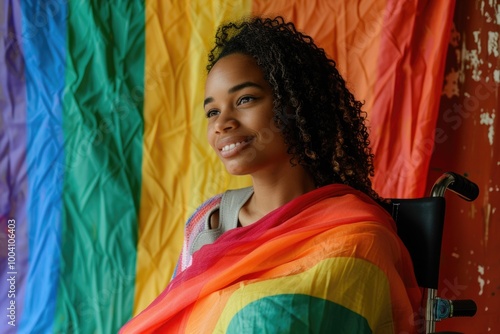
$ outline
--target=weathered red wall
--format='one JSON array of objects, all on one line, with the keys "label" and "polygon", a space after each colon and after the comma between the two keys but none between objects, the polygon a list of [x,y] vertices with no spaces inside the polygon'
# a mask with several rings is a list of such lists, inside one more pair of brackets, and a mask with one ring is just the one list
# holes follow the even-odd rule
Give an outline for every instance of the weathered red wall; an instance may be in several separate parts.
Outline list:
[{"label": "weathered red wall", "polygon": [[437,329],[460,331],[466,333],[500,333],[500,154],[500,147],[496,132],[500,130],[499,120],[500,102],[499,92],[500,72],[500,4],[496,1],[466,1],[458,0],[455,8],[454,23],[447,59],[445,77],[435,140],[435,148],[430,166],[428,189],[443,172],[450,170],[467,176],[478,184],[480,191],[479,199],[469,203],[450,193],[447,194],[447,211],[444,242],[442,252],[439,294],[444,298],[474,299],[479,307],[475,318],[461,318],[448,319],[438,324]]}]

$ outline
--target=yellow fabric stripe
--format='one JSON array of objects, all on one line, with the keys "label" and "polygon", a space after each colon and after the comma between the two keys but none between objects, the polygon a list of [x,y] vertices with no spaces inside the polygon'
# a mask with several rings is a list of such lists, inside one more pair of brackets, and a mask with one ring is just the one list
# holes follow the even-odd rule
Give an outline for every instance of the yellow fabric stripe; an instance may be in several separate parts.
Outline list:
[{"label": "yellow fabric stripe", "polygon": [[187,80],[191,85],[190,89],[197,94],[194,98],[194,106],[189,110],[192,114],[190,126],[192,133],[190,137],[191,143],[190,158],[193,165],[190,169],[190,195],[188,199],[188,210],[191,214],[203,201],[227,189],[245,187],[251,184],[249,177],[234,177],[228,174],[224,167],[207,143],[206,129],[207,125],[203,105],[204,92],[205,88],[207,56],[213,46],[215,32],[218,26],[223,22],[240,18],[250,14],[251,8],[251,0],[235,1],[220,0],[216,1],[207,1],[199,0],[199,7],[191,7],[191,23],[194,29],[191,39],[191,49],[189,53],[191,60],[191,77]]},{"label": "yellow fabric stripe", "polygon": [[216,27],[223,21],[250,13],[251,1],[230,2],[226,1],[176,1],[146,0],[146,35],[144,101],[133,101],[137,103],[144,103],[144,137],[139,237],[138,242],[134,315],[140,312],[165,288],[171,277],[182,244],[184,224],[189,216],[202,201],[228,188],[249,186],[249,178],[233,178],[228,175],[207,144],[204,115],[202,104],[204,93],[205,69],[207,54],[211,47]]},{"label": "yellow fabric stripe", "polygon": [[[378,333],[394,333],[394,328],[392,324],[392,310],[385,305],[391,305],[391,294],[386,275],[375,265],[365,260],[347,257],[325,259],[310,269],[299,274],[252,283],[242,286],[231,295],[221,314],[213,332],[218,333],[225,333],[230,322],[236,313],[252,302],[268,296],[283,294],[303,294],[332,301],[349,309],[359,314],[365,318],[372,329]],[[364,279],[357,281],[352,279],[354,271],[360,277],[371,277],[372,279],[368,281]],[[349,268],[349,277],[344,276],[345,272],[337,268]],[[383,328],[375,328],[376,324],[384,324]]]}]

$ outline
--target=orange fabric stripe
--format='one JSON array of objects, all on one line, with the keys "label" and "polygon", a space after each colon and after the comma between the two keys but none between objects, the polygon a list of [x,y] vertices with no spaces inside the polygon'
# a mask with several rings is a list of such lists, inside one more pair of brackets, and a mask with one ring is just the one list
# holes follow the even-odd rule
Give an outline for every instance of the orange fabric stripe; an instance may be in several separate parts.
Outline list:
[{"label": "orange fabric stripe", "polygon": [[311,36],[317,45],[323,48],[329,57],[335,61],[349,88],[358,100],[365,102],[364,110],[371,113],[374,100],[374,89],[377,81],[376,72],[382,31],[384,27],[383,22],[383,15],[387,5],[387,0],[332,1],[313,0],[309,1],[272,1],[254,0],[252,10],[254,14],[267,16],[280,15],[296,24],[297,29]]}]

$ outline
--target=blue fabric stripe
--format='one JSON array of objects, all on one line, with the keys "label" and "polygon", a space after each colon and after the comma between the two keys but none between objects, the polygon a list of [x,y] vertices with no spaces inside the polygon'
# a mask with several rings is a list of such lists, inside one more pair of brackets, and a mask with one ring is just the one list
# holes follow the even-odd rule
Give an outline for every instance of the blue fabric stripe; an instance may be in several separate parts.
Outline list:
[{"label": "blue fabric stripe", "polygon": [[22,37],[25,54],[25,63],[27,98],[27,157],[28,179],[29,264],[24,309],[19,328],[20,333],[52,333],[59,278],[62,217],[62,193],[64,169],[62,97],[64,86],[66,35],[66,0],[23,0],[21,4],[22,12]]}]

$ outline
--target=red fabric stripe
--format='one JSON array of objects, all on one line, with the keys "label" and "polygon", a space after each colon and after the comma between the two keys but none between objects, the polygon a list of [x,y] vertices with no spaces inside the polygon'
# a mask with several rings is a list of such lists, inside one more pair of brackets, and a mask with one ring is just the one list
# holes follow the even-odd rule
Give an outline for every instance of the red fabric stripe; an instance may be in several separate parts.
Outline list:
[{"label": "red fabric stripe", "polygon": [[371,113],[372,144],[376,157],[376,177],[374,181],[374,187],[382,196],[408,198],[420,197],[424,195],[428,168],[434,144],[434,133],[438,112],[443,79],[443,73],[455,1],[434,1],[430,0],[408,1],[389,0],[384,19],[374,95],[374,104]]}]

